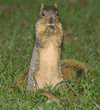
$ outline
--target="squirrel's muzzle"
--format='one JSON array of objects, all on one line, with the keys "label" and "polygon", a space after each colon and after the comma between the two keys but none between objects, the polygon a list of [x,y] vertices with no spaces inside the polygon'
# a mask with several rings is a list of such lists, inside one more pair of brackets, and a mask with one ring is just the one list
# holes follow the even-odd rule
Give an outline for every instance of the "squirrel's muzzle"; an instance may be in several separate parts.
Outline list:
[{"label": "squirrel's muzzle", "polygon": [[48,26],[50,29],[54,29],[55,25],[54,26],[54,21],[53,17],[50,17],[49,20],[49,25]]},{"label": "squirrel's muzzle", "polygon": [[49,19],[49,23],[52,24],[53,22],[53,17],[50,17]]}]

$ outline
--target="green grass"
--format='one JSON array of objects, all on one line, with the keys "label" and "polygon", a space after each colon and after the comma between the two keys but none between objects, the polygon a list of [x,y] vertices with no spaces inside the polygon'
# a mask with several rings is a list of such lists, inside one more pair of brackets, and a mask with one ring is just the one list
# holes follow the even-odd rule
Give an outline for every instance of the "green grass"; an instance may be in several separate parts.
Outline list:
[{"label": "green grass", "polygon": [[[40,105],[44,110],[48,109],[49,110],[81,110],[79,109],[86,110],[96,110],[100,109],[100,0],[79,0],[82,1],[86,1],[85,4],[81,2],[77,1],[77,2],[74,8],[71,4],[70,1],[63,0],[63,2],[59,1],[52,2],[54,1],[52,0],[47,2],[47,0],[41,0],[41,2],[37,0],[25,0],[21,0],[23,1],[17,0],[17,3],[13,0],[9,0],[9,2],[5,0],[6,1],[0,1],[0,110],[33,110],[31,109],[37,110]],[[63,104],[56,102],[52,102],[51,104],[47,104],[43,103],[43,98],[39,97],[40,91],[36,92],[36,97],[32,92],[29,96],[25,95],[26,90],[23,88],[22,92],[18,87],[14,88],[8,87],[8,85],[15,84],[16,82],[16,78],[14,77],[18,77],[29,65],[30,60],[34,43],[34,33],[35,35],[34,26],[39,13],[40,6],[42,2],[46,5],[52,5],[56,2],[58,4],[58,8],[61,22],[62,22],[64,32],[65,31],[72,31],[72,33],[68,34],[68,39],[71,41],[69,41],[66,46],[65,44],[62,50],[61,59],[75,59],[82,62],[87,63],[87,65],[92,65],[92,68],[90,72],[86,73],[85,77],[81,79],[80,83],[77,83],[74,78],[66,81],[66,84],[70,86],[74,92],[77,97],[78,95],[78,89],[84,88],[84,92],[83,97],[80,98],[78,102],[72,101],[72,102],[68,100],[69,101],[64,104]],[[4,10],[1,8],[2,6],[7,7],[11,7],[11,5],[16,5],[17,9],[13,10],[13,12],[9,12],[9,10]],[[55,90],[50,91],[57,96],[63,101],[64,99],[62,92],[59,89],[58,92],[60,95],[56,94],[57,89]],[[65,92],[66,96],[67,98],[68,96],[69,92]],[[76,43],[74,39],[74,38],[77,38]],[[76,85],[73,88],[72,85]],[[5,86],[7,86],[6,90]]]}]

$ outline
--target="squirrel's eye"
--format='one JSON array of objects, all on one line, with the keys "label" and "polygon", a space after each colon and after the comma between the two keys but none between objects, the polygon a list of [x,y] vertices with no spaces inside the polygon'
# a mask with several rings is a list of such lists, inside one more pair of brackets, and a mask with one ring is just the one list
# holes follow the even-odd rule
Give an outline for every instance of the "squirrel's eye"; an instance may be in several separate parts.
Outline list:
[{"label": "squirrel's eye", "polygon": [[42,12],[42,16],[45,16],[44,12]]},{"label": "squirrel's eye", "polygon": [[58,12],[57,15],[58,16],[59,16]]}]

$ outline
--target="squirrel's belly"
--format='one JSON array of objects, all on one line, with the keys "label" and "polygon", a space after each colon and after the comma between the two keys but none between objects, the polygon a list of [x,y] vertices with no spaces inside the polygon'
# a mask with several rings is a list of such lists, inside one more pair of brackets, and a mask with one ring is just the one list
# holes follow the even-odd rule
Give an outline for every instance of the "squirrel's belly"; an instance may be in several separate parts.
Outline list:
[{"label": "squirrel's belly", "polygon": [[40,68],[44,70],[45,68],[45,72],[46,71],[53,68],[53,67],[57,67],[58,63],[58,50],[55,48],[54,47],[52,43],[50,42],[48,46],[46,48],[42,49],[41,48],[40,55],[40,65],[41,67]]},{"label": "squirrel's belly", "polygon": [[57,69],[58,63],[58,50],[55,48],[54,47],[50,41],[49,44],[46,48],[40,50],[40,59],[39,66],[39,70],[43,76],[43,73],[46,77],[50,79],[50,77],[54,77],[52,76],[58,73],[58,67]]}]

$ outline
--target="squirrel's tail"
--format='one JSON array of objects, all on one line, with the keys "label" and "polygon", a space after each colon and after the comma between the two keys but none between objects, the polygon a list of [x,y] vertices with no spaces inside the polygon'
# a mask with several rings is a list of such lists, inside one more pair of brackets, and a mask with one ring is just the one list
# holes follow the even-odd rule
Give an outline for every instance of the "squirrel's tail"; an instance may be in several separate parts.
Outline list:
[{"label": "squirrel's tail", "polygon": [[90,66],[89,68],[86,64],[76,61],[78,60],[69,60],[65,59],[67,60],[62,60],[61,63],[62,71],[62,75],[63,79],[67,79],[72,78],[73,75],[76,79],[80,78],[86,74],[84,73],[88,71],[92,68]]}]

